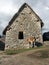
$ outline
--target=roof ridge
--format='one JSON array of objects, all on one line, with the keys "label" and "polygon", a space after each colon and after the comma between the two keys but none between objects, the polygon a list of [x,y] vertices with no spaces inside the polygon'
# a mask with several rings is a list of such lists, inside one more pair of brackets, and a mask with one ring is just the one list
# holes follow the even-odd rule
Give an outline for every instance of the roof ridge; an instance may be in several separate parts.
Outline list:
[{"label": "roof ridge", "polygon": [[41,19],[34,11],[28,4],[29,3],[24,3],[20,8],[17,13],[13,16],[8,25],[8,27],[7,25],[3,32],[4,35],[5,31],[7,31],[7,29],[10,25],[11,27],[11,25],[15,19],[19,16],[20,13],[24,8],[26,4],[34,13],[37,17],[37,18],[41,20],[41,23],[43,23]]}]

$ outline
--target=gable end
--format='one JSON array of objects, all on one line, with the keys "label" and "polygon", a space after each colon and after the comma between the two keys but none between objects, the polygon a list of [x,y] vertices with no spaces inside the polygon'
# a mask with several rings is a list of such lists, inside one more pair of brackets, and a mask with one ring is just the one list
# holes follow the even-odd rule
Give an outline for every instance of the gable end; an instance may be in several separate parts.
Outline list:
[{"label": "gable end", "polygon": [[40,24],[41,22],[41,27],[44,25],[42,21],[40,18],[32,9],[27,3],[24,3],[19,10],[13,17],[6,28],[4,29],[3,34],[6,35],[6,31],[7,31],[9,27],[10,29],[10,27],[14,21],[19,15],[20,13],[24,8],[25,7],[27,6],[31,9],[38,19],[39,20],[41,21]]}]

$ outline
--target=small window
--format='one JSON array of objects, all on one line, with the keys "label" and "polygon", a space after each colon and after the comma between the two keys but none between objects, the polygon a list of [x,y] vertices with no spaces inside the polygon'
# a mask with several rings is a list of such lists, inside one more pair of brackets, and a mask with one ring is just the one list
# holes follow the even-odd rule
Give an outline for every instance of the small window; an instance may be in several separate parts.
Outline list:
[{"label": "small window", "polygon": [[18,37],[18,39],[24,39],[23,32],[21,32],[23,31],[19,32]]}]

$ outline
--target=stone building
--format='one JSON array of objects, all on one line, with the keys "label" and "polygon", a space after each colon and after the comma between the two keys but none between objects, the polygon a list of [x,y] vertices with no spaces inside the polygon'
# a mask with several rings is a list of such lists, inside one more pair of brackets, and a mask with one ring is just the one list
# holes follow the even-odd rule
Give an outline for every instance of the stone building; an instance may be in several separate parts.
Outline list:
[{"label": "stone building", "polygon": [[13,17],[9,23],[8,25],[3,32],[3,33],[6,37],[5,38],[5,49],[14,48],[20,49],[21,48],[29,48],[29,44],[27,40],[27,38],[34,36],[35,36],[36,40],[37,41],[43,43],[42,34],[41,30],[43,25],[43,23],[39,16],[34,12],[28,4],[24,3],[19,10]]}]

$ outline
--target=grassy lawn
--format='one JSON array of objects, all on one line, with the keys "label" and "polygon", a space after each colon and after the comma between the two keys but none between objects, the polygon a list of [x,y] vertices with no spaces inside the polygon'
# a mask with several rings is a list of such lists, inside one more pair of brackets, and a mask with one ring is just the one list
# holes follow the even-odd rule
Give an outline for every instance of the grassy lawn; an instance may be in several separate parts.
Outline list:
[{"label": "grassy lawn", "polygon": [[[47,47],[46,45],[45,47],[43,46],[41,47],[39,47],[27,49],[21,49],[17,50],[12,48],[13,49],[6,50],[4,51],[4,55],[0,55],[0,64],[3,65],[49,65],[49,46]],[[21,54],[19,54],[20,52]],[[24,53],[22,53],[22,52],[23,52]],[[15,54],[16,54],[16,55],[15,56]]]},{"label": "grassy lawn", "polygon": [[12,55],[20,53],[27,51],[32,50],[43,48],[44,47],[35,47],[37,48],[33,48],[25,49],[18,49],[20,50],[13,49],[5,50],[4,53],[8,55]]},{"label": "grassy lawn", "polygon": [[13,55],[18,54],[23,52],[32,50],[31,53],[29,51],[28,57],[40,59],[49,58],[49,46],[40,46],[42,47],[38,47],[26,49],[22,49],[16,50],[18,49],[13,49],[5,50],[4,52],[0,53],[0,54],[4,55],[2,54],[9,55]]},{"label": "grassy lawn", "polygon": [[32,50],[32,48],[28,48],[30,49],[18,49],[20,50],[12,49],[6,50],[4,53],[8,55],[12,55],[24,52],[25,51]]}]

